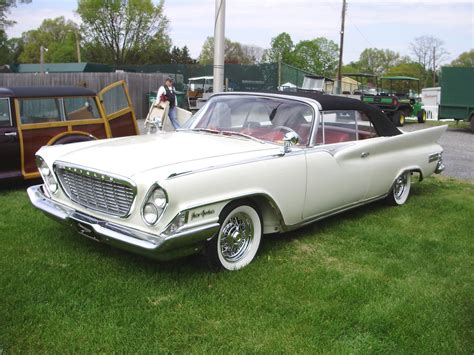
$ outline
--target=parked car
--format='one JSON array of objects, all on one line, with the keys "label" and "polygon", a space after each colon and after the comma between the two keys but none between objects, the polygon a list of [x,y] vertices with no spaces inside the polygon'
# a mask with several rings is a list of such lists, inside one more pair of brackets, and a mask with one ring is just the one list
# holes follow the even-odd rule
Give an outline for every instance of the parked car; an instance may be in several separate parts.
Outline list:
[{"label": "parked car", "polygon": [[97,94],[92,90],[82,87],[57,86],[53,87],[20,87],[0,88],[0,162],[0,180],[39,178],[39,174],[35,164],[35,152],[43,145],[56,145],[114,137],[136,135],[138,131],[135,117],[129,96],[124,82],[120,81],[107,87]]},{"label": "parked car", "polygon": [[259,248],[262,235],[289,231],[328,216],[383,198],[395,205],[403,205],[409,196],[411,175],[417,173],[420,179],[443,170],[442,149],[436,142],[446,128],[442,126],[409,133],[400,132],[380,110],[357,100],[313,93],[278,94],[248,93],[224,93],[212,96],[205,106],[193,116],[182,130],[151,135],[81,143],[64,146],[46,146],[37,151],[36,160],[45,184],[29,187],[28,193],[33,205],[55,219],[75,226],[80,234],[104,243],[162,260],[203,251],[211,264],[229,270],[241,269],[253,260]]}]

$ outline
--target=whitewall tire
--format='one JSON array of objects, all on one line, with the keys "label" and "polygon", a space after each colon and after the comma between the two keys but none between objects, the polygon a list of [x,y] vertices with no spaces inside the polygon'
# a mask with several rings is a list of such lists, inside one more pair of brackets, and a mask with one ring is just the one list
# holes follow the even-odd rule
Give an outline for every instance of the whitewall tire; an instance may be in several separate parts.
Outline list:
[{"label": "whitewall tire", "polygon": [[241,204],[232,204],[226,207],[221,214],[219,222],[221,226],[218,233],[209,243],[206,248],[208,260],[212,266],[229,270],[238,270],[248,265],[254,258],[259,248],[262,235],[262,221],[257,209],[250,204],[243,203]]},{"label": "whitewall tire", "polygon": [[397,206],[398,205],[403,205],[407,200],[410,192],[411,182],[411,173],[412,172],[408,171],[403,173],[399,176],[397,178],[393,184],[392,188],[388,196],[387,195],[387,200],[389,204]]}]

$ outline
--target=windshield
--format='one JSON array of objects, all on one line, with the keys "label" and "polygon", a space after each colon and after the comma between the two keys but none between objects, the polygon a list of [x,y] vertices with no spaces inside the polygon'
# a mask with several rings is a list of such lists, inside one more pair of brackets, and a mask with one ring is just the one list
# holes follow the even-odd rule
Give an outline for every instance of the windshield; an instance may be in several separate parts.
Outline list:
[{"label": "windshield", "polygon": [[246,136],[265,141],[282,144],[284,135],[288,132],[296,132],[299,137],[299,145],[307,145],[314,115],[313,109],[309,105],[296,101],[287,99],[241,95],[223,95],[211,98],[204,107],[191,118],[183,128],[224,134]]}]

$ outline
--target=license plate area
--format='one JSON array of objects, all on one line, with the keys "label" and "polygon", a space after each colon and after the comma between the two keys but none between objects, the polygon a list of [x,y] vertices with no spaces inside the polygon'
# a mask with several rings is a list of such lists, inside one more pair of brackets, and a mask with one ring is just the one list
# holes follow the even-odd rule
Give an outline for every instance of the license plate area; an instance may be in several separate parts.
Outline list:
[{"label": "license plate area", "polygon": [[83,222],[75,221],[73,224],[75,228],[79,234],[85,237],[93,240],[97,242],[101,242],[100,236],[96,234],[92,226],[88,224]]}]

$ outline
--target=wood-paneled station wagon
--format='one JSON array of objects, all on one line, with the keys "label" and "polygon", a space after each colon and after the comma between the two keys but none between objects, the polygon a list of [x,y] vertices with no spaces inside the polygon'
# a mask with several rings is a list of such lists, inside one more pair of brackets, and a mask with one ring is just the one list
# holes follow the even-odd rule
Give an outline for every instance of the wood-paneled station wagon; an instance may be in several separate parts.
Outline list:
[{"label": "wood-paneled station wagon", "polygon": [[124,80],[107,87],[97,94],[92,90],[81,87],[56,86],[52,87],[22,87],[0,88],[0,180],[38,178],[39,174],[35,162],[35,152],[44,145],[56,145],[114,137],[134,135],[138,133],[136,120]]},{"label": "wood-paneled station wagon", "polygon": [[394,205],[401,205],[407,201],[412,173],[417,173],[420,179],[443,170],[442,149],[436,142],[446,127],[437,127],[404,134],[378,109],[353,99],[319,94],[302,94],[225,93],[215,95],[191,118],[183,129],[175,132],[59,146],[44,147],[37,152],[37,165],[45,183],[28,189],[29,197],[35,206],[57,220],[75,225],[80,234],[101,242],[158,259],[165,259],[203,251],[211,264],[230,270],[240,269],[253,261],[263,235],[288,231],[330,215],[376,200],[385,198]]}]

